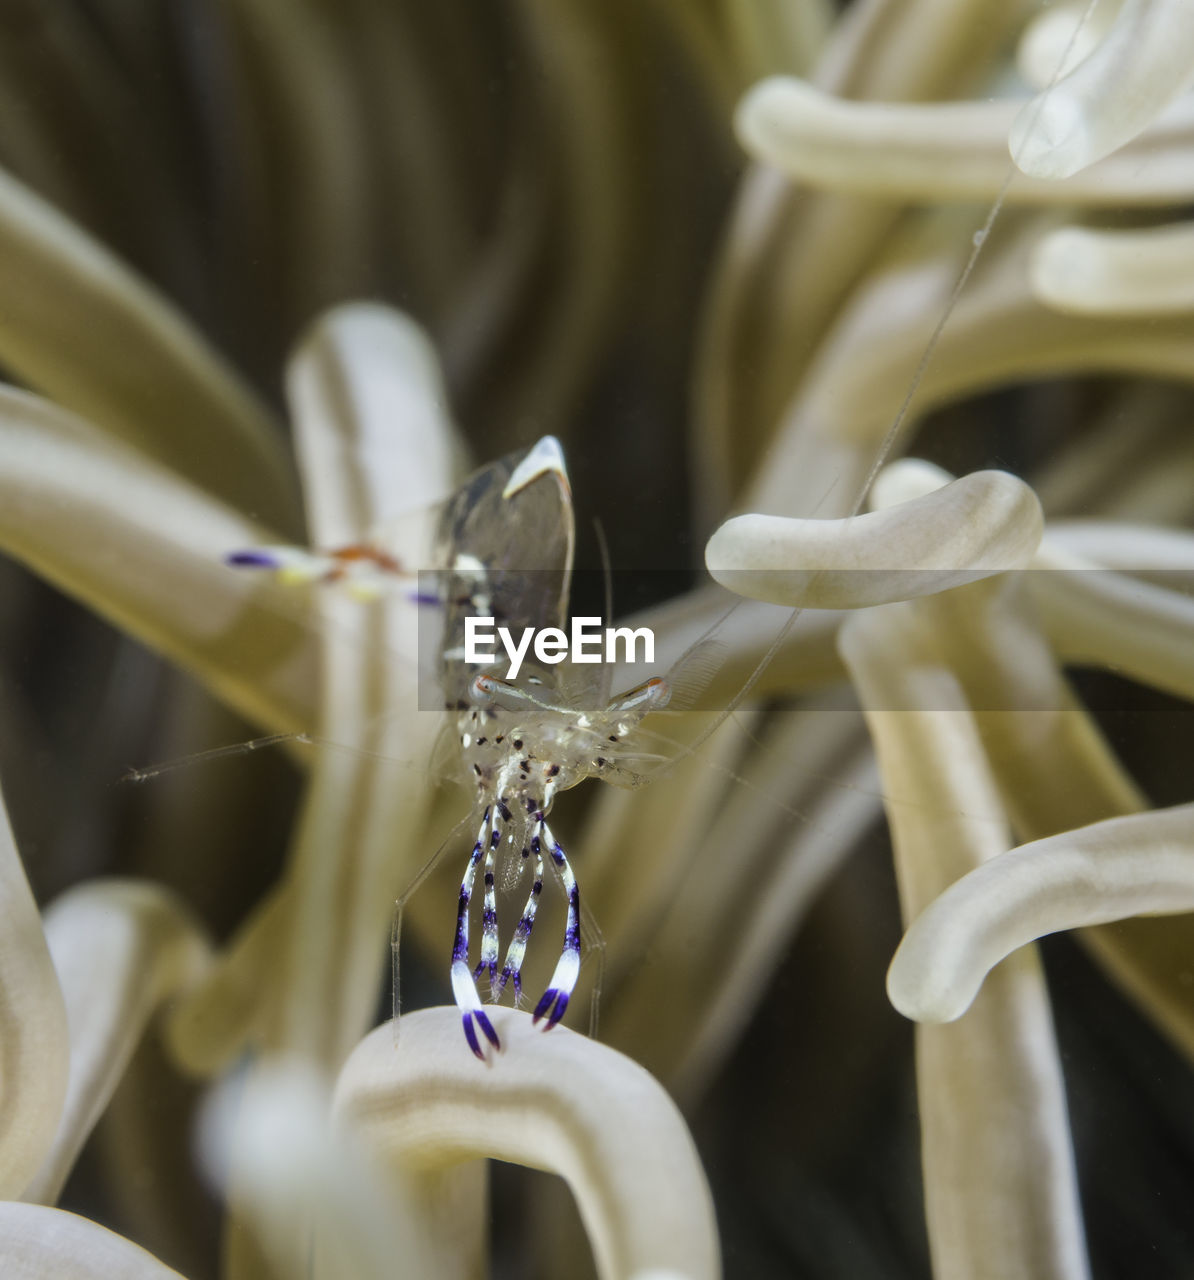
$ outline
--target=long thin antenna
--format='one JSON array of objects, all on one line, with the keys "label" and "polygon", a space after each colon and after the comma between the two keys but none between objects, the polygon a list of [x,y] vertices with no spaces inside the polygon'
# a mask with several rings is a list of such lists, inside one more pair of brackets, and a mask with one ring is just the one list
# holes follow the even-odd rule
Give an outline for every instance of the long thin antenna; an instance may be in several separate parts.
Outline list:
[{"label": "long thin antenna", "polygon": [[193,765],[251,753],[266,748],[287,743],[312,745],[312,735],[301,732],[268,735],[250,740],[188,754],[182,757],[141,767],[132,766],[120,777],[120,782],[143,782]]},{"label": "long thin antenna", "polygon": [[[973,235],[971,248],[914,371],[898,409],[880,443],[867,474],[856,495],[848,515],[857,516],[863,507],[872,484],[887,460],[904,426],[933,356],[999,216],[1005,206],[1007,194],[1018,170],[1014,159],[1009,159],[1007,170],[982,226]],[[780,649],[803,612],[803,607],[795,607],[746,681],[709,729],[677,759],[682,759],[691,754],[742,704]],[[1061,78],[1080,33],[1097,6],[1099,0],[1089,0],[1064,49],[1053,76],[1038,102],[1037,116],[1042,109],[1044,96]]]},{"label": "long thin antenna", "polygon": [[[412,761],[400,759],[383,752],[335,741],[305,732],[295,732],[270,735],[250,740],[204,750],[173,759],[140,767],[132,766],[119,779],[119,783],[140,783],[193,766],[218,760],[252,753],[270,747],[291,743],[317,747],[364,759],[373,759],[420,773],[429,772],[425,767]],[[367,729],[379,718],[390,716],[395,713],[381,713],[381,717],[375,717],[366,723]]]},{"label": "long thin antenna", "polygon": [[[902,401],[877,450],[876,455],[855,499],[850,515],[856,515],[861,511],[873,482],[884,465],[907,418],[913,401],[922,384],[930,362],[940,342],[946,326],[957,306],[992,230],[1005,204],[1008,191],[1017,173],[1015,159],[1010,159],[1005,175],[982,227],[974,233],[971,249],[916,367]],[[1052,90],[1061,78],[1080,33],[1097,7],[1098,0],[1088,0],[1087,6],[1069,38],[1050,81],[1039,97],[1037,108],[1029,124],[1029,134],[1043,108],[1045,95]]]},{"label": "long thin antenna", "polygon": [[929,365],[943,335],[946,325],[954,313],[994,225],[1005,204],[1007,193],[1016,173],[1015,163],[1011,162],[982,227],[974,233],[971,250],[920,358],[898,410],[882,439],[870,468],[856,496],[849,515],[859,515],[874,480],[886,462],[907,418],[913,401],[922,384]]}]

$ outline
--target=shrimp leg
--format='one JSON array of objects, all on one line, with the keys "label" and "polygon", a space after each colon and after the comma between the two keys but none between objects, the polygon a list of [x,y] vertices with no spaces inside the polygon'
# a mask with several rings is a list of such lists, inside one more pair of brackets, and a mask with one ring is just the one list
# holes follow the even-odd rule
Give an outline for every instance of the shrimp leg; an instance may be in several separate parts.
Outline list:
[{"label": "shrimp leg", "polygon": [[492,858],[492,851],[501,838],[490,807],[486,811],[461,884],[456,932],[452,955],[451,980],[455,1000],[462,1013],[464,1034],[471,1050],[480,1060],[485,1058],[477,1037],[474,1021],[495,1049],[500,1049],[499,1038],[482,1006],[474,978],[469,968],[469,909],[476,870],[487,848]]},{"label": "shrimp leg", "polygon": [[[482,919],[482,938],[481,959],[473,973],[474,980],[487,971],[489,975],[491,1001],[496,1001],[500,994],[497,977],[499,942],[495,879],[496,851],[502,839],[502,830],[495,815],[493,822],[493,831],[486,850],[484,870],[484,903]],[[503,800],[499,799],[494,806],[502,819],[508,821],[510,813]]]},{"label": "shrimp leg", "polygon": [[521,997],[521,970],[527,945],[533,926],[543,886],[543,871],[542,842],[537,834],[532,838],[529,850],[524,848],[522,856],[526,859],[533,851],[535,858],[535,872],[533,884],[522,914],[508,948],[496,990],[499,999],[508,981],[513,980],[516,1006]]},{"label": "shrimp leg", "polygon": [[580,903],[578,886],[563,848],[550,831],[544,819],[539,819],[539,832],[560,875],[568,900],[564,947],[549,984],[534,1011],[533,1022],[546,1017],[545,1030],[549,1030],[562,1019],[579,975],[580,963]]}]

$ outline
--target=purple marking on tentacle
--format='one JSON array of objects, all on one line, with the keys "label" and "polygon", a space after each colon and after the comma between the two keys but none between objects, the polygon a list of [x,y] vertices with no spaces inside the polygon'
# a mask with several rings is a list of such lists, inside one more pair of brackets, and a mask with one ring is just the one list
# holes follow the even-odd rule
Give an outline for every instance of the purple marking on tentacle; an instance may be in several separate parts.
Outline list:
[{"label": "purple marking on tentacle", "polygon": [[225,563],[231,566],[240,567],[265,568],[275,569],[281,567],[281,562],[277,557],[266,552],[254,550],[248,550],[229,553],[225,556]]},{"label": "purple marking on tentacle", "polygon": [[408,602],[419,606],[438,607],[442,606],[444,602],[440,596],[432,594],[420,592],[408,592],[405,597]]}]

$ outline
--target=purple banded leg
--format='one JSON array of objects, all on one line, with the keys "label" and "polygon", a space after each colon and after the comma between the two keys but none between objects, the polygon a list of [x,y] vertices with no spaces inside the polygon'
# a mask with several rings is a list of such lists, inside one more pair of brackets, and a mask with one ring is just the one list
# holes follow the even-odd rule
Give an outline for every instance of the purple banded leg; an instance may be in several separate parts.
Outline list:
[{"label": "purple banded leg", "polygon": [[[481,960],[473,972],[474,980],[488,971],[490,983],[491,1000],[496,1001],[500,995],[497,977],[499,943],[495,880],[495,867],[496,851],[501,842],[503,832],[496,814],[492,821],[492,830],[487,843],[484,867],[484,900],[482,920],[482,935]],[[509,813],[499,801],[497,808],[504,815]]]},{"label": "purple banded leg", "polygon": [[549,1030],[562,1019],[579,975],[580,963],[580,911],[579,892],[574,876],[562,847],[552,834],[544,821],[540,820],[539,833],[560,875],[568,900],[564,947],[548,987],[537,1005],[533,1015],[533,1022],[546,1017],[545,1030]]},{"label": "purple banded leg", "polygon": [[479,1059],[484,1060],[484,1053],[479,1044],[474,1022],[494,1047],[500,1050],[500,1041],[488,1017],[483,1010],[474,979],[469,967],[469,908],[476,871],[491,837],[493,826],[491,811],[487,809],[461,884],[456,931],[452,957],[451,980],[455,1000],[462,1013],[464,1034],[471,1050]]},{"label": "purple banded leg", "polygon": [[533,926],[542,890],[543,870],[542,846],[539,836],[532,838],[530,850],[524,850],[524,856],[535,855],[535,878],[521,917],[508,948],[497,986],[497,991],[499,998],[509,980],[513,980],[516,1006],[521,996],[521,970],[527,945]]}]

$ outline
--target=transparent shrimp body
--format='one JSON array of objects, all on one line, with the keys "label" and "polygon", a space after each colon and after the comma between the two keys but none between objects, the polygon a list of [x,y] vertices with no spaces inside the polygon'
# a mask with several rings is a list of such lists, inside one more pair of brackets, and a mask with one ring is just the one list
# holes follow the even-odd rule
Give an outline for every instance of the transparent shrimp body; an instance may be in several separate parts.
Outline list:
[{"label": "transparent shrimp body", "polygon": [[[643,718],[666,704],[669,686],[657,677],[611,700],[570,667],[524,666],[517,681],[505,680],[464,661],[464,619],[483,615],[508,628],[559,626],[564,622],[572,564],[573,524],[570,492],[559,444],[549,436],[528,451],[499,461],[472,476],[448,504],[440,528],[440,556],[445,566],[441,680],[448,708],[454,712],[461,764],[476,793],[481,819],[461,884],[451,966],[452,986],[470,1049],[483,1058],[478,1030],[498,1049],[500,1042],[483,1007],[476,979],[488,975],[490,1000],[498,1001],[508,985],[521,998],[521,971],[543,889],[545,865],[555,868],[567,898],[565,933],[559,961],[533,1015],[549,1029],[563,1017],[580,972],[580,892],[567,855],[547,822],[556,795],[593,775],[628,786],[639,780],[628,765],[628,741]],[[496,887],[513,887],[529,865],[533,876],[523,910],[501,961]],[[483,884],[480,961],[470,963],[470,910],[479,868]]]},{"label": "transparent shrimp body", "polygon": [[[478,676],[473,684],[477,703],[458,718],[462,755],[473,775],[484,812],[461,887],[452,962],[452,984],[471,1048],[481,1055],[473,1023],[498,1044],[476,989],[476,979],[488,974],[490,997],[496,1001],[512,982],[516,1003],[521,995],[521,970],[543,889],[545,857],[555,866],[567,896],[567,919],[562,952],[553,975],[533,1014],[550,1028],[563,1017],[580,970],[580,892],[566,853],[546,822],[556,794],[594,775],[611,781],[636,780],[619,764],[620,744],[630,737],[643,716],[667,703],[667,682],[655,678],[594,712],[547,701],[537,692],[492,677]],[[500,967],[495,883],[514,884],[529,863],[534,871],[530,891]],[[477,867],[483,862],[484,895],[480,962],[470,970],[468,914]]]}]

